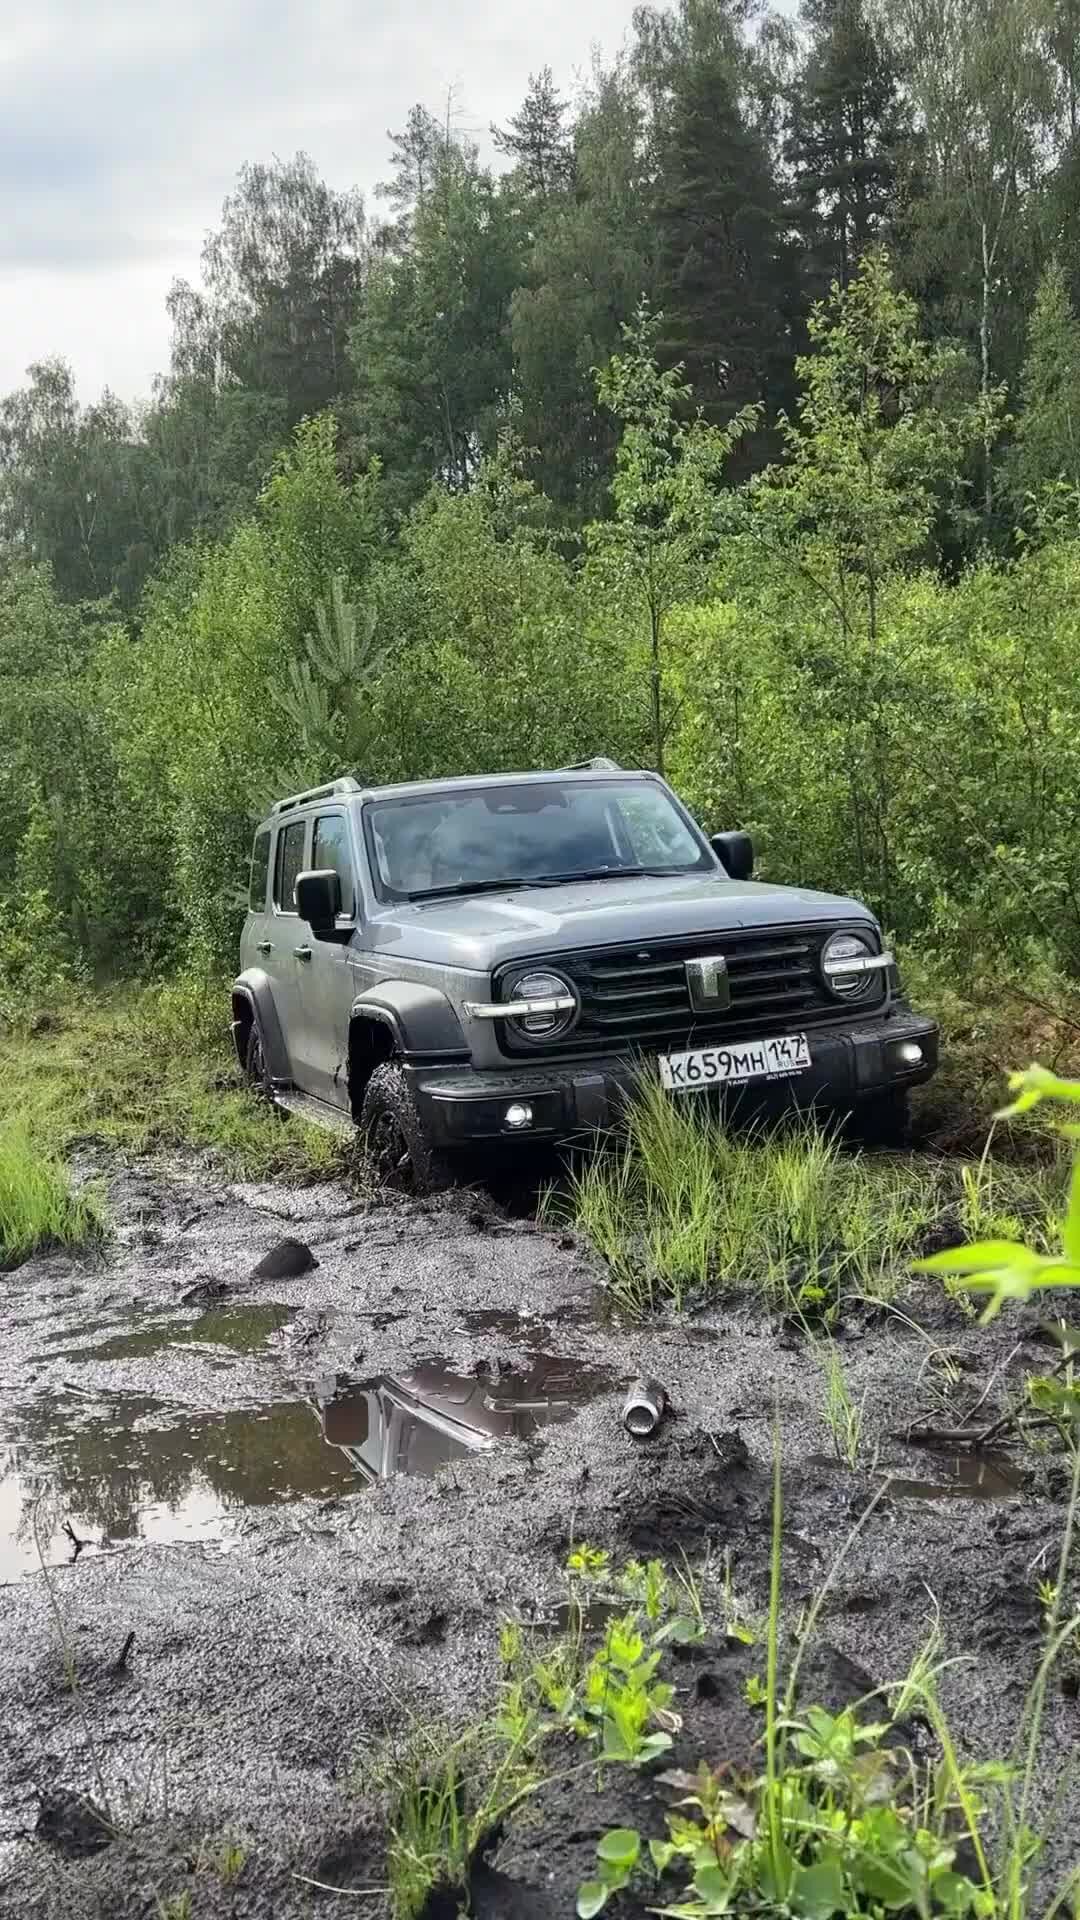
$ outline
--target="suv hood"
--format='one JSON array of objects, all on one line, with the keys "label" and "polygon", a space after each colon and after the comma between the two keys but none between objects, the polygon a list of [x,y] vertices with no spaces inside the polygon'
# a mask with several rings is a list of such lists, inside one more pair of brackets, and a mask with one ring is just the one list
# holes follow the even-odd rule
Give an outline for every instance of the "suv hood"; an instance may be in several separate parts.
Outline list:
[{"label": "suv hood", "polygon": [[822,922],[876,924],[867,907],[852,899],[799,888],[730,880],[726,876],[693,874],[685,876],[570,882],[554,887],[517,889],[395,905],[373,915],[369,930],[373,946],[392,950],[397,957],[485,972],[506,961],[631,941],[653,941],[714,932]]}]

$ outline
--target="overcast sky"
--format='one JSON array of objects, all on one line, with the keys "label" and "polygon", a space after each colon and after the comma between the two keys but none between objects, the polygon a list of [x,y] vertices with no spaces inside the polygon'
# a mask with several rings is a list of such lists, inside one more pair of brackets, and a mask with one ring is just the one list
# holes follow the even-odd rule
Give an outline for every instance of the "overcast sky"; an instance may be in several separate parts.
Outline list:
[{"label": "overcast sky", "polygon": [[522,101],[529,73],[549,64],[566,94],[588,69],[593,45],[614,53],[630,25],[631,0],[353,0],[0,0],[0,394],[23,382],[29,361],[57,353],[73,364],[82,399],[94,398],[105,383],[128,399],[149,394],[152,376],[166,365],[169,331],[164,301],[174,276],[195,277],[201,243],[244,161],[290,156],[302,147],[333,186],[358,185],[371,206],[375,182],[388,172],[387,128],[400,128],[413,101],[441,112],[452,87],[461,127],[481,133],[490,121],[504,122]]}]

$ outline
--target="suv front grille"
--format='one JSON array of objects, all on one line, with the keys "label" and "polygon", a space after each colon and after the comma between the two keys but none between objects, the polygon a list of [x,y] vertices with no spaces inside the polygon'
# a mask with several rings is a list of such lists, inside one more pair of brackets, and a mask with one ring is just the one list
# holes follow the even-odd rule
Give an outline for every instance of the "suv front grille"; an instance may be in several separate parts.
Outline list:
[{"label": "suv front grille", "polygon": [[[885,973],[869,974],[866,992],[845,1002],[826,989],[819,967],[820,949],[837,927],[830,925],[753,933],[722,933],[547,956],[530,962],[531,971],[550,965],[573,980],[581,999],[581,1015],[572,1032],[552,1045],[555,1052],[619,1049],[633,1046],[677,1045],[690,1039],[698,1045],[730,1035],[762,1033],[880,1008],[888,991]],[[687,959],[723,954],[730,984],[730,1006],[713,1012],[696,1012],[691,1005],[685,967]],[[499,1022],[502,1048],[515,1056],[542,1052]],[[501,970],[496,990],[502,999],[506,976],[523,971],[519,964]]]}]

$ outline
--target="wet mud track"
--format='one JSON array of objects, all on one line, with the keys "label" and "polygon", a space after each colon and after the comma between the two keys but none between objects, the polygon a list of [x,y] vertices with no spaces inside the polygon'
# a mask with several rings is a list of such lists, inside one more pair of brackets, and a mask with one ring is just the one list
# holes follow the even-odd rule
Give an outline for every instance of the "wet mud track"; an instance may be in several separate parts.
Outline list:
[{"label": "wet mud track", "polygon": [[[459,1722],[486,1711],[495,1693],[500,1618],[557,1624],[566,1548],[587,1539],[623,1556],[687,1557],[717,1583],[726,1556],[745,1607],[761,1612],[767,1585],[773,1412],[778,1408],[784,1446],[784,1593],[793,1606],[816,1589],[873,1494],[880,1496],[829,1593],[808,1674],[830,1704],[902,1675],[938,1609],[950,1667],[942,1688],[967,1751],[996,1758],[1008,1753],[1040,1643],[1039,1579],[1053,1574],[1067,1491],[1061,1462],[1018,1449],[973,1466],[896,1439],[916,1417],[973,1403],[996,1366],[1009,1383],[1046,1364],[1034,1317],[985,1331],[928,1289],[903,1303],[924,1331],[875,1307],[854,1310],[841,1335],[851,1393],[865,1404],[865,1444],[853,1472],[830,1454],[820,1372],[803,1338],[746,1305],[691,1323],[622,1328],[603,1313],[603,1274],[587,1249],[469,1193],[444,1203],[367,1205],[342,1185],[294,1190],[219,1185],[203,1167],[115,1171],[108,1182],[116,1232],[105,1258],[40,1257],[0,1281],[0,1914],[142,1918],[187,1891],[193,1915],[305,1915],[341,1905],[316,1887],[379,1887],[386,1871],[380,1761],[417,1721]],[[626,1781],[586,1804],[554,1782],[504,1835],[473,1889],[480,1917],[569,1915],[600,1830],[637,1815],[648,1829],[647,1786]],[[761,1654],[716,1636],[679,1659],[680,1761],[752,1762],[756,1723],[741,1690]],[[635,1444],[619,1421],[624,1386],[639,1371],[665,1382],[673,1411],[654,1440]],[[1055,1685],[1048,1715],[1042,1779],[1055,1783],[1080,1731],[1080,1706]],[[227,1835],[247,1856],[233,1881],[206,1866]],[[115,1832],[89,1825],[78,1795],[109,1804]]]}]

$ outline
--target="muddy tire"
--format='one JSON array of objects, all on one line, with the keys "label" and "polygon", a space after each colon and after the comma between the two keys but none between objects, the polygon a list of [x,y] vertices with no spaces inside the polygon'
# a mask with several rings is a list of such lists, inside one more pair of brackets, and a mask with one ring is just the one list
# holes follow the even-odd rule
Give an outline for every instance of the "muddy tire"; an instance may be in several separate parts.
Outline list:
[{"label": "muddy tire", "polygon": [[907,1089],[897,1089],[877,1094],[858,1103],[851,1117],[850,1127],[853,1137],[863,1145],[882,1148],[901,1148],[906,1145],[910,1131],[910,1101]]},{"label": "muddy tire", "polygon": [[273,1098],[273,1087],[262,1034],[257,1017],[253,1017],[246,1041],[244,1064],[244,1075],[245,1085],[257,1097],[271,1102]]},{"label": "muddy tire", "polygon": [[452,1170],[427,1136],[413,1091],[402,1066],[393,1061],[377,1065],[368,1081],[362,1101],[360,1127],[365,1152],[381,1184],[412,1194],[429,1194],[441,1191],[453,1184]]}]

